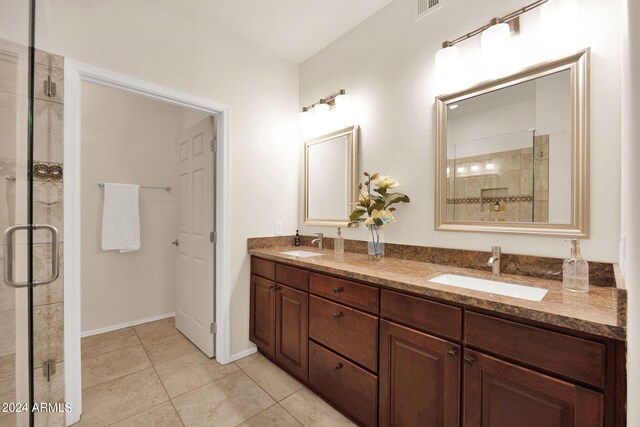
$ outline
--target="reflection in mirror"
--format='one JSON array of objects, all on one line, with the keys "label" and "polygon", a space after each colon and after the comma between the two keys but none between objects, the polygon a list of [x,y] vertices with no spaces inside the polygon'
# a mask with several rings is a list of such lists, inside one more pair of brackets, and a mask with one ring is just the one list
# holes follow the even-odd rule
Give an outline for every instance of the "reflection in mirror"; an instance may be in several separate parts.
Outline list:
[{"label": "reflection in mirror", "polygon": [[347,225],[349,221],[348,217],[357,194],[357,125],[305,142],[305,225],[324,225],[328,226]]},{"label": "reflection in mirror", "polygon": [[570,189],[571,179],[571,101],[570,70],[559,72],[448,105],[447,173],[446,221],[474,222],[481,221],[552,223],[566,224],[570,223],[571,205]]},{"label": "reflection in mirror", "polygon": [[589,48],[570,56],[538,65],[506,77],[483,83],[463,91],[437,97],[436,192],[435,222],[437,230],[466,231],[537,234],[584,238],[589,236]]}]

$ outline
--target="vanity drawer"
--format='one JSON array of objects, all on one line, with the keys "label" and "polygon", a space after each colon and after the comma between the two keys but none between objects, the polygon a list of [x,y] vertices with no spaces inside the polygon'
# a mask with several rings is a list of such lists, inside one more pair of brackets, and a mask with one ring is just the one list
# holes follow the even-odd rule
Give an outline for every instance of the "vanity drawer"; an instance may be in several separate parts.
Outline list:
[{"label": "vanity drawer", "polygon": [[280,264],[276,264],[276,282],[304,291],[308,291],[309,275],[308,271]]},{"label": "vanity drawer", "polygon": [[414,328],[429,332],[459,341],[462,333],[462,310],[458,308],[395,292],[385,290],[381,290],[381,316],[385,318],[406,324]]},{"label": "vanity drawer", "polygon": [[349,281],[315,273],[311,273],[310,280],[310,288],[311,292],[323,297],[367,311],[376,314],[379,312],[379,289],[375,287],[360,284]]},{"label": "vanity drawer", "polygon": [[372,374],[334,353],[311,341],[309,341],[309,382],[314,388],[332,402],[350,415],[361,424],[365,426],[375,426],[377,417],[378,385],[378,377]]},{"label": "vanity drawer", "polygon": [[309,322],[309,337],[373,371],[377,371],[378,339],[378,318],[360,311],[310,295]]},{"label": "vanity drawer", "polygon": [[273,262],[254,257],[251,257],[251,273],[262,277],[271,280],[275,280],[276,277],[275,272],[275,263]]},{"label": "vanity drawer", "polygon": [[465,311],[465,330],[464,339],[467,345],[486,350],[532,366],[552,372],[598,387],[603,388],[605,384],[605,360],[606,354],[604,344],[592,341],[517,323],[477,313]]}]

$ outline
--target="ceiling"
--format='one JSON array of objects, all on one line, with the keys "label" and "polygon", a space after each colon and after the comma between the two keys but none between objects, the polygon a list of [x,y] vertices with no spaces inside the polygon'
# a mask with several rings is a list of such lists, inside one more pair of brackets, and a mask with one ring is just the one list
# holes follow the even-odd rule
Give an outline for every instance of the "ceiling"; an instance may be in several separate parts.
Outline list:
[{"label": "ceiling", "polygon": [[198,16],[256,45],[263,47],[284,58],[296,63],[303,62],[339,38],[391,2],[392,0],[212,0],[171,0],[194,12]]}]

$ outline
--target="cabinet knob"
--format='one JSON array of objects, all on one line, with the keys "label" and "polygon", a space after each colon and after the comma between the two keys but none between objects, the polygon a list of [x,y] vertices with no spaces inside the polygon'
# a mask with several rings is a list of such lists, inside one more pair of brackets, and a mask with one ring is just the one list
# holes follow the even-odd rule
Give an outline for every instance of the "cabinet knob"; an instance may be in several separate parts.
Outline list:
[{"label": "cabinet knob", "polygon": [[276,291],[280,290],[281,288],[277,283],[274,288]]},{"label": "cabinet knob", "polygon": [[455,350],[451,350],[447,352],[447,358],[451,360],[456,359],[457,355],[457,351]]},{"label": "cabinet knob", "polygon": [[334,313],[333,316],[334,319],[337,319],[343,316],[343,313],[341,312],[336,312],[338,313]]},{"label": "cabinet knob", "polygon": [[333,292],[337,294],[338,293],[343,291],[343,287],[335,287],[333,290]]},{"label": "cabinet knob", "polygon": [[272,289],[271,290],[275,289],[275,285],[270,285],[269,284],[268,289]]},{"label": "cabinet knob", "polygon": [[338,370],[343,368],[343,365],[340,361],[337,365],[333,365],[332,367],[333,371],[338,371]]},{"label": "cabinet knob", "polygon": [[470,367],[472,366],[475,359],[471,357],[465,357],[463,361],[465,366]]}]

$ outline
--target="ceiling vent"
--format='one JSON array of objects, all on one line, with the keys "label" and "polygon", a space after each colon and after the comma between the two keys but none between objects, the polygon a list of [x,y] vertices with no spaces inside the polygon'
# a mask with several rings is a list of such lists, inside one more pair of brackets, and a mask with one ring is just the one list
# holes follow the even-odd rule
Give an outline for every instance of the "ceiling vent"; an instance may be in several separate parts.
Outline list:
[{"label": "ceiling vent", "polygon": [[416,21],[426,16],[435,11],[443,6],[446,0],[415,0],[416,3],[415,8],[415,21]]}]

